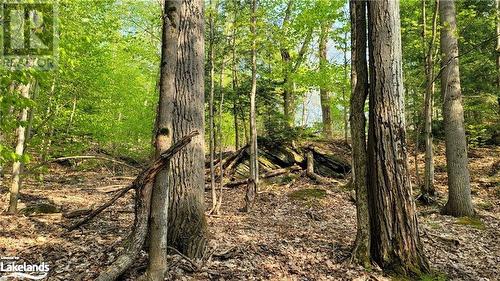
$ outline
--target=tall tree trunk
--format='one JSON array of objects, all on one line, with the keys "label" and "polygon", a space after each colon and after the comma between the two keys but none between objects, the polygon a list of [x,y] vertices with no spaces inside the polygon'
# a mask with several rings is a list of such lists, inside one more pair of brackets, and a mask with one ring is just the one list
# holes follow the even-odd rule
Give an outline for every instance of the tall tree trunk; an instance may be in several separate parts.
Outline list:
[{"label": "tall tree trunk", "polygon": [[[17,211],[17,206],[19,195],[19,191],[21,187],[21,181],[22,165],[20,160],[15,160],[12,166],[12,181],[10,191],[10,200],[8,210],[7,212],[10,214],[15,214]],[[25,147],[26,133],[26,129],[24,123],[27,121],[29,108],[24,107],[21,111],[19,118],[19,122],[21,123],[16,130],[17,138],[17,142],[15,150],[16,156],[21,157],[24,153]],[[17,90],[22,97],[29,99],[30,93],[31,83],[16,86]]]},{"label": "tall tree trunk", "polygon": [[[333,126],[331,108],[331,104],[330,93],[323,84],[320,88],[320,98],[322,114],[323,130],[324,136],[328,139],[333,139]],[[319,39],[319,63],[320,71],[323,71],[326,67],[328,63],[327,58],[327,49],[328,35],[330,28],[330,23],[326,23],[321,27],[321,31]]]},{"label": "tall tree trunk", "polygon": [[425,0],[422,0],[423,20],[423,26],[422,35],[424,46],[424,52],[425,62],[424,60],[426,81],[424,103],[424,117],[425,121],[424,125],[425,129],[425,162],[424,183],[421,187],[421,194],[424,198],[428,195],[434,195],[435,191],[434,184],[434,174],[433,151],[432,120],[432,115],[434,88],[434,60],[433,58],[434,46],[436,35],[439,0],[436,0],[433,14],[433,18],[431,36],[431,40],[427,46],[427,34],[425,6],[426,4]]},{"label": "tall tree trunk", "polygon": [[236,44],[237,28],[236,24],[237,18],[237,6],[237,1],[234,1],[235,6],[234,9],[233,28],[232,43],[232,88],[234,96],[233,105],[233,116],[234,120],[235,138],[235,150],[238,150],[240,147],[239,130],[238,115],[238,96],[236,93],[238,83],[237,78],[237,69],[236,48]]},{"label": "tall tree trunk", "polygon": [[344,62],[343,66],[344,70],[344,81],[342,90],[343,106],[344,129],[344,139],[347,144],[348,140],[349,122],[348,119],[348,110],[347,103],[348,105],[347,98],[347,89],[348,71],[347,67],[348,67],[347,53],[348,47],[347,38],[348,40],[348,32],[346,31],[344,35],[344,45],[343,56]]},{"label": "tall tree trunk", "polygon": [[222,203],[222,194],[224,177],[223,154],[224,149],[223,144],[223,131],[222,133],[223,114],[224,94],[223,85],[224,71],[225,65],[224,56],[222,56],[221,68],[220,72],[219,85],[220,92],[219,111],[218,129],[219,139],[219,166],[220,170],[219,185],[219,194],[216,206],[214,210],[214,214],[219,214]]},{"label": "tall tree trunk", "polygon": [[[177,42],[175,77],[175,90],[168,101],[172,107],[171,131],[173,143],[194,130],[204,133],[204,12],[202,0],[167,0],[167,2],[180,2],[178,11],[171,16],[179,17],[177,27],[179,33],[174,42]],[[194,258],[201,258],[205,252],[207,241],[207,227],[204,208],[204,135],[200,134],[183,150],[172,158],[168,176],[169,189],[168,244],[189,257]]]},{"label": "tall tree trunk", "polygon": [[[497,88],[500,93],[500,0],[496,0],[495,4],[496,12],[496,34],[497,38],[496,49],[496,54],[497,78]],[[500,105],[500,96],[499,99],[499,107]]]},{"label": "tall tree trunk", "polygon": [[283,96],[283,101],[284,115],[286,126],[290,127],[294,127],[295,109],[295,104],[292,87],[291,88],[290,78],[291,58],[288,50],[281,50],[282,58],[284,63],[285,71],[284,75]]},{"label": "tall tree trunk", "polygon": [[209,57],[210,76],[209,115],[209,155],[210,161],[210,184],[212,200],[212,211],[216,209],[217,200],[215,178],[215,170],[214,166],[215,154],[215,144],[214,121],[214,99],[215,75],[214,56],[215,58],[214,49],[214,21],[213,17],[214,9],[212,0],[210,0],[209,3],[210,7],[209,18],[209,51],[208,49]]},{"label": "tall tree trunk", "polygon": [[256,88],[257,78],[256,57],[257,53],[256,46],[256,39],[257,35],[256,28],[256,18],[257,0],[252,0],[251,5],[252,14],[251,15],[251,25],[250,25],[252,40],[251,50],[252,58],[251,56],[252,72],[252,83],[250,97],[250,168],[250,175],[251,179],[247,187],[246,206],[245,210],[249,211],[252,207],[255,195],[258,189],[258,183],[259,179],[258,174],[259,173],[258,166],[258,154],[257,139],[256,116]]},{"label": "tall tree trunk", "polygon": [[394,270],[403,274],[418,274],[429,271],[429,267],[419,235],[417,219],[408,169],[404,106],[402,67],[402,60],[399,0],[380,0],[378,1],[368,1],[369,14],[370,84],[370,111],[368,149],[369,196],[371,235],[371,254],[374,261],[386,270]]},{"label": "tall tree trunk", "polygon": [[366,267],[370,266],[370,234],[367,179],[367,157],[365,128],[366,124],[365,111],[365,104],[368,94],[368,69],[366,55],[367,42],[366,33],[366,1],[350,0],[351,34],[351,74],[350,125],[352,143],[353,165],[353,181],[356,193],[357,234],[354,248],[352,256],[354,262]]},{"label": "tall tree trunk", "polygon": [[440,1],[439,5],[441,24],[441,46],[443,69],[441,80],[441,91],[443,98],[443,113],[445,132],[446,158],[447,165],[448,185],[449,190],[448,199],[442,213],[456,216],[470,216],[474,215],[471,197],[470,178],[468,167],[467,147],[464,123],[458,57],[459,54],[458,47],[455,6],[455,1]]},{"label": "tall tree trunk", "polygon": [[[159,90],[159,102],[157,110],[155,140],[155,160],[173,144],[173,132],[174,112],[172,100],[174,100],[176,88],[176,74],[178,46],[177,38],[179,37],[179,21],[180,5],[179,1],[167,1],[164,2],[161,56]],[[150,236],[149,245],[149,262],[146,274],[147,278],[152,281],[163,280],[167,267],[167,246],[169,226],[168,227],[169,211],[168,207],[169,197],[169,191],[173,183],[169,177],[169,163],[165,168],[158,172],[155,179],[151,197],[151,205],[149,229]]]}]

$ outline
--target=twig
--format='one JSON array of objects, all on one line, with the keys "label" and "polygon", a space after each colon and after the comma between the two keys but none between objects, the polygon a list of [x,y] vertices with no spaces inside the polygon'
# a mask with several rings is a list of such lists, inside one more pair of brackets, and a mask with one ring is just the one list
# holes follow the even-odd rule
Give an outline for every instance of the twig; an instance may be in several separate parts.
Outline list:
[{"label": "twig", "polygon": [[125,194],[131,189],[139,189],[153,181],[156,175],[167,163],[174,155],[189,143],[193,137],[199,134],[196,130],[190,134],[186,136],[176,143],[163,153],[148,167],[139,174],[133,183],[122,189],[109,201],[90,213],[88,216],[76,223],[68,227],[68,231],[72,231],[90,220],[96,216],[110,206],[117,200]]},{"label": "twig", "polygon": [[68,232],[73,230],[79,227],[89,221],[110,206],[129,191],[130,190],[134,188],[133,184],[130,185],[122,189],[106,203],[102,205],[98,208],[94,210],[84,218],[72,225],[67,228]]}]

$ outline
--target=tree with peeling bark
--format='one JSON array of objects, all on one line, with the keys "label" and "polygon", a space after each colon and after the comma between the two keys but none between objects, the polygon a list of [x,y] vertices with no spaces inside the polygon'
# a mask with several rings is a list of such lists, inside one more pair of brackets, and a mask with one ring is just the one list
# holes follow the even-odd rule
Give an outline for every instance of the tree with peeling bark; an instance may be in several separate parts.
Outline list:
[{"label": "tree with peeling bark", "polygon": [[[404,111],[401,40],[399,10],[399,2],[391,0],[379,1],[351,1],[353,57],[352,76],[353,80],[353,95],[351,101],[351,121],[353,141],[354,181],[357,193],[358,232],[353,257],[354,262],[366,265],[373,261],[385,270],[392,270],[406,275],[421,274],[429,271],[429,266],[420,240],[416,213],[408,168]],[[369,98],[369,118],[367,152],[365,155],[364,118],[364,107],[367,91]],[[367,74],[366,57],[364,53],[365,41],[369,42],[369,76],[370,86],[367,90]],[[368,25],[368,40],[364,38],[366,31]],[[366,13],[368,17],[367,25],[365,22]],[[362,184],[366,180],[365,188]],[[365,6],[368,10],[365,14]]]},{"label": "tree with peeling bark", "polygon": [[429,266],[423,250],[423,246],[420,240],[415,206],[412,195],[412,190],[408,168],[404,107],[401,39],[399,1],[389,0],[368,1],[369,63],[370,82],[369,101],[368,166],[368,193],[370,214],[371,254],[373,260],[383,268],[387,270],[393,270],[406,274],[421,274],[429,271]]},{"label": "tree with peeling bark", "polygon": [[448,200],[442,211],[445,214],[456,216],[470,216],[474,215],[474,210],[472,204],[470,181],[470,177],[468,167],[467,144],[464,125],[464,117],[462,101],[459,66],[459,56],[455,4],[454,0],[439,2],[439,9],[441,25],[441,43],[442,63],[441,86],[441,92],[443,99],[443,113],[445,133],[446,157],[448,181]]}]

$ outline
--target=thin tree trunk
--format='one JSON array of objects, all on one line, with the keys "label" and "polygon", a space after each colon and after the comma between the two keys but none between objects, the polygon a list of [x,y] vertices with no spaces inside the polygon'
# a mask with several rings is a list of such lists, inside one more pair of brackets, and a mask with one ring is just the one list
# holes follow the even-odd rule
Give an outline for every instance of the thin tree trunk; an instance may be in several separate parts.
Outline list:
[{"label": "thin tree trunk", "polygon": [[210,0],[209,3],[210,7],[209,20],[209,32],[210,36],[209,41],[209,56],[210,78],[210,85],[209,108],[209,141],[210,175],[210,184],[212,200],[212,207],[211,212],[215,210],[217,202],[216,186],[215,179],[215,169],[214,165],[215,153],[215,144],[214,121],[214,97],[215,77],[214,54],[214,26],[213,11],[214,9],[212,0]]},{"label": "thin tree trunk", "polygon": [[357,234],[352,256],[354,262],[366,267],[370,266],[370,230],[368,200],[367,173],[367,157],[365,128],[366,124],[365,111],[365,104],[368,94],[368,69],[366,55],[367,42],[366,33],[367,24],[366,21],[366,1],[350,0],[351,34],[351,75],[350,122],[351,137],[352,141],[353,165],[353,181],[356,193]]},{"label": "thin tree trunk", "polygon": [[251,180],[247,187],[246,205],[245,210],[248,211],[252,208],[255,196],[258,189],[258,156],[257,139],[256,116],[256,86],[257,80],[256,55],[256,18],[257,0],[252,0],[251,5],[252,14],[251,15],[251,32],[252,40],[251,51],[252,55],[251,59],[252,69],[252,86],[250,96],[250,131],[251,137],[250,146],[250,176]]},{"label": "thin tree trunk", "polygon": [[[237,79],[237,70],[236,47],[236,42],[237,28],[236,24],[237,16],[237,7],[235,6],[234,11],[233,27],[232,44],[232,88],[234,96],[233,105],[233,116],[234,120],[235,138],[235,150],[238,150],[240,147],[239,130],[238,117],[238,96],[236,93],[238,83]],[[237,4],[237,1],[233,1],[235,5]]]},{"label": "thin tree trunk", "polygon": [[[496,49],[496,56],[497,76],[497,88],[500,93],[500,0],[496,0],[495,4],[496,18],[496,34],[497,38]],[[500,112],[500,97],[498,101],[499,105],[499,114]]]},{"label": "thin tree trunk", "polygon": [[[176,88],[175,82],[176,74],[178,45],[177,40],[179,33],[179,14],[180,5],[179,1],[170,1],[166,0],[164,4],[163,18],[159,92],[159,101],[156,122],[155,145],[155,160],[173,144],[173,106],[172,102]],[[168,222],[169,216],[168,201],[169,203],[169,188],[172,184],[168,176],[170,163],[167,163],[165,167],[157,173],[155,179],[151,197],[151,206],[149,228],[150,239],[149,240],[149,260],[146,275],[147,280],[152,281],[156,281],[163,280],[168,266],[167,261]]]},{"label": "thin tree trunk", "polygon": [[[323,84],[320,88],[320,99],[321,105],[323,126],[323,130],[324,136],[328,139],[333,139],[333,126],[331,108],[331,104],[330,93]],[[323,71],[325,69],[328,62],[327,59],[327,47],[328,35],[330,28],[330,24],[326,23],[321,27],[321,31],[319,39],[319,63],[320,71]]]},{"label": "thin tree trunk", "polygon": [[309,103],[309,95],[307,93],[304,95],[303,104],[302,119],[301,126],[305,128],[307,125],[307,116],[308,112],[307,107]]},{"label": "thin tree trunk", "polygon": [[402,60],[399,1],[391,0],[381,0],[377,1],[368,1],[369,14],[370,84],[370,112],[368,146],[368,179],[370,187],[368,191],[370,211],[371,251],[372,259],[383,269],[396,271],[405,274],[419,274],[429,272],[429,267],[419,235],[415,205],[413,200],[407,160],[402,68]]},{"label": "thin tree trunk", "polygon": [[346,84],[348,79],[348,71],[347,67],[348,67],[347,55],[348,45],[347,46],[348,34],[346,30],[344,38],[344,48],[343,52],[344,64],[344,81],[342,90],[343,106],[344,131],[344,139],[347,144],[348,140],[349,124],[348,117],[347,96],[347,88]]},{"label": "thin tree trunk", "polygon": [[441,33],[441,46],[443,69],[441,80],[441,91],[443,98],[443,112],[445,132],[446,157],[449,193],[448,194],[448,200],[443,210],[444,214],[456,216],[470,216],[474,215],[471,197],[470,178],[468,167],[467,147],[464,123],[458,57],[459,54],[458,47],[455,6],[455,1],[440,1],[439,5],[441,24],[442,28]]},{"label": "thin tree trunk", "polygon": [[220,170],[219,187],[219,191],[218,200],[216,206],[214,210],[214,214],[219,214],[222,203],[222,195],[224,175],[223,154],[224,149],[223,144],[223,134],[222,129],[223,115],[224,93],[223,88],[224,68],[225,64],[224,57],[223,55],[222,59],[220,75],[219,84],[220,93],[219,112],[218,132],[219,134],[219,164]]},{"label": "thin tree trunk", "polygon": [[419,115],[417,107],[416,95],[412,95],[414,96],[414,106],[415,110],[414,117],[414,127],[415,136],[414,155],[414,163],[416,182],[416,186],[421,187],[420,173],[419,168],[418,156],[420,143],[420,136]]},{"label": "thin tree trunk", "polygon": [[[48,159],[48,152],[51,144],[51,140],[53,132],[53,127],[52,123],[48,120],[48,127],[45,133],[44,132],[44,137],[42,140],[41,150],[42,160],[45,161]],[[53,107],[53,103],[56,103],[56,108],[57,106],[57,102],[54,102],[54,97],[56,82],[56,76],[55,75],[52,81],[51,88],[49,93],[49,97],[48,104],[45,114],[45,118],[49,119],[52,114]],[[57,116],[57,110],[54,110],[54,116]]]},{"label": "thin tree trunk", "polygon": [[[21,187],[21,181],[22,165],[20,160],[15,160],[12,166],[12,181],[10,191],[10,199],[8,211],[9,214],[13,214],[17,213],[17,206],[19,195],[19,191]],[[26,133],[26,129],[24,123],[27,121],[29,108],[22,108],[19,118],[19,122],[21,123],[16,130],[17,138],[17,144],[15,150],[16,156],[21,157],[24,153],[25,147]],[[30,93],[31,83],[20,85],[17,88],[21,97],[29,99]]]},{"label": "thin tree trunk", "polygon": [[[204,135],[200,134],[182,151],[172,158],[171,167],[169,171],[169,184],[170,193],[168,245],[178,250],[190,258],[201,258],[205,253],[207,242],[207,226],[204,209],[204,168],[205,154]],[[204,15],[203,0],[183,0],[180,5],[179,35],[177,39],[178,44],[175,86],[176,91],[169,102],[173,105],[172,124],[173,142],[194,130],[204,133]],[[174,2],[180,2],[176,0],[167,0]]]},{"label": "thin tree trunk", "polygon": [[242,107],[240,107],[240,111],[243,127],[244,131],[245,143],[249,144],[250,142],[249,129],[247,125],[247,121],[245,117],[245,112],[244,112]]},{"label": "thin tree trunk", "polygon": [[429,195],[433,196],[435,192],[434,185],[434,174],[433,151],[432,120],[432,115],[434,88],[434,63],[433,54],[436,35],[439,0],[436,0],[433,14],[433,18],[431,36],[431,40],[427,49],[427,31],[425,13],[425,0],[422,1],[423,19],[423,27],[422,34],[424,45],[425,64],[426,86],[424,102],[425,134],[425,164],[424,185],[421,186],[421,195],[425,198]]}]

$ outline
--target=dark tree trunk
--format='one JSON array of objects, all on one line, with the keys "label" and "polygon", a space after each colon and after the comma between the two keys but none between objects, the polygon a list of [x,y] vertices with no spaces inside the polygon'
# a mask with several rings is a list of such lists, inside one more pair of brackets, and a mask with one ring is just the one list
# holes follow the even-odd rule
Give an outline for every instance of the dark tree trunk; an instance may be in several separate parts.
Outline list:
[{"label": "dark tree trunk", "polygon": [[429,271],[429,266],[424,254],[423,247],[419,237],[418,225],[408,169],[405,124],[402,70],[402,60],[399,1],[390,0],[368,1],[369,12],[370,60],[370,111],[368,149],[369,197],[371,232],[371,258],[385,270],[392,270],[405,274],[419,274]]},{"label": "dark tree trunk", "polygon": [[[201,258],[205,251],[207,242],[207,227],[204,209],[204,135],[200,134],[183,150],[172,158],[168,178],[170,192],[168,226],[168,245],[173,247],[189,257],[194,258]],[[194,130],[204,133],[204,19],[203,0],[183,0],[180,4],[179,35],[177,39],[178,48],[177,53],[177,62],[175,82],[175,91],[170,102],[173,108],[172,121],[172,140],[176,141]]]},{"label": "dark tree trunk", "polygon": [[455,4],[454,0],[440,1],[439,7],[442,30],[441,31],[441,46],[443,69],[441,80],[441,91],[443,98],[443,113],[445,133],[446,157],[449,193],[448,196],[448,201],[443,209],[443,213],[455,216],[470,216],[474,215],[471,197],[470,178],[468,167],[467,146],[465,133],[459,70],[457,30],[456,21]]},{"label": "dark tree trunk", "polygon": [[351,55],[352,59],[351,66],[351,81],[350,120],[352,146],[353,168],[353,181],[356,193],[357,223],[357,232],[354,250],[352,255],[353,261],[366,267],[370,266],[370,237],[367,180],[367,159],[365,127],[366,123],[365,112],[365,104],[368,94],[368,69],[366,57],[367,40],[366,35],[366,1],[351,0],[350,5],[351,27]]}]

